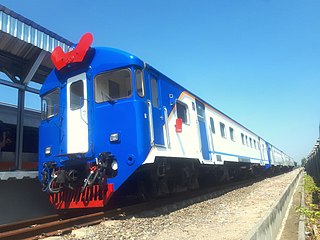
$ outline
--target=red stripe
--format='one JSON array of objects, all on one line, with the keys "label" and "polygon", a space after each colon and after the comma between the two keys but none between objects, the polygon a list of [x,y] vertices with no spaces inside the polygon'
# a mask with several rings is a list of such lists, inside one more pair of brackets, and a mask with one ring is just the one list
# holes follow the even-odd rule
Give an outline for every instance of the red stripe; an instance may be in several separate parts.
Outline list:
[{"label": "red stripe", "polygon": [[91,187],[86,189],[83,193],[80,192],[80,188],[72,190],[71,189],[67,189],[62,192],[54,194],[50,194],[50,201],[56,209],[62,209],[85,208],[91,208],[104,207],[107,203],[111,197],[114,191],[114,184],[107,184],[105,189],[101,189],[100,185],[95,185]]}]

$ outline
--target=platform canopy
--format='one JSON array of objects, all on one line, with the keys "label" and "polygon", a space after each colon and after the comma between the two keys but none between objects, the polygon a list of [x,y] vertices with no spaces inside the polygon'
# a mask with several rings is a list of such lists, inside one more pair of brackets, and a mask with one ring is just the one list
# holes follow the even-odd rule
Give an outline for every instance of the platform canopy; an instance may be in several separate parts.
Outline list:
[{"label": "platform canopy", "polygon": [[29,82],[34,82],[42,84],[47,76],[54,67],[50,59],[50,55],[55,47],[60,46],[66,53],[73,44],[72,42],[28,19],[0,4],[0,72],[4,73],[9,78],[3,79],[0,78],[0,84],[18,89],[16,133],[15,169],[22,169],[22,163],[23,125],[24,119],[25,97],[25,91],[38,94],[39,90],[30,86]]},{"label": "platform canopy", "polygon": [[50,54],[56,46],[60,46],[64,51],[68,51],[69,47],[75,44],[30,20],[20,15],[0,4],[0,70],[8,75],[13,82],[23,80],[23,83],[27,83],[31,81],[42,83],[48,74],[53,68],[50,58]]}]

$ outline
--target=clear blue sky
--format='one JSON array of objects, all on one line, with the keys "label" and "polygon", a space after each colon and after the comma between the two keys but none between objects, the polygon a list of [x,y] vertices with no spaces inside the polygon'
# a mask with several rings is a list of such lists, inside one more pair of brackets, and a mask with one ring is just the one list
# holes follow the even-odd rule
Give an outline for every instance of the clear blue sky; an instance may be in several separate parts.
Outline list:
[{"label": "clear blue sky", "polygon": [[85,0],[53,1],[33,0],[28,1],[10,0],[0,0],[1,4],[76,43],[85,32],[92,32],[94,36],[94,46],[108,46],[121,49],[136,55],[207,101],[219,109],[261,136],[299,161],[309,153],[319,135],[320,101],[320,1],[316,0],[165,0],[158,1],[148,0],[101,0],[89,1]]}]

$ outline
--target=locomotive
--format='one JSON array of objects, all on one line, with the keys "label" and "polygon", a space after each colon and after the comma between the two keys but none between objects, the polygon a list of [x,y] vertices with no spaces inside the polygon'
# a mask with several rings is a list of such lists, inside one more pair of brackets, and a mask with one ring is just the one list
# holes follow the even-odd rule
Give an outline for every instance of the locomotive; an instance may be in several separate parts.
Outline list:
[{"label": "locomotive", "polygon": [[113,193],[126,186],[128,190],[136,190],[142,197],[155,196],[198,188],[200,182],[213,181],[226,181],[232,178],[249,174],[261,174],[266,171],[290,170],[293,166],[293,159],[250,130],[234,120],[132,54],[112,48],[91,47],[93,36],[87,32],[73,49],[66,53],[59,47],[54,49],[51,58],[55,68],[46,79],[40,91],[42,120],[39,129],[39,178],[44,191],[48,192],[52,204],[58,209],[85,208],[102,207],[108,204]]}]

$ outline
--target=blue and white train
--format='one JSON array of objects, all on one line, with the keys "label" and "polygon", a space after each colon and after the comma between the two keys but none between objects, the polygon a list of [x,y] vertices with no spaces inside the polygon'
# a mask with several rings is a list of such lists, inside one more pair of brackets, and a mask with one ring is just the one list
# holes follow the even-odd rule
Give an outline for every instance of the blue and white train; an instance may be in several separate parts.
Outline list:
[{"label": "blue and white train", "polygon": [[135,56],[122,51],[110,48],[90,48],[93,38],[89,33],[84,35],[76,47],[67,54],[57,47],[52,54],[52,60],[56,68],[50,74],[42,86],[40,93],[42,101],[42,119],[39,130],[39,178],[43,186],[43,190],[49,193],[52,204],[58,209],[101,207],[107,204],[113,193],[122,187],[130,191],[134,189],[143,196],[165,194],[199,187],[199,182],[226,180],[246,174],[260,174],[267,169],[271,170],[289,169],[293,168],[293,159],[248,129],[187,90]]}]

